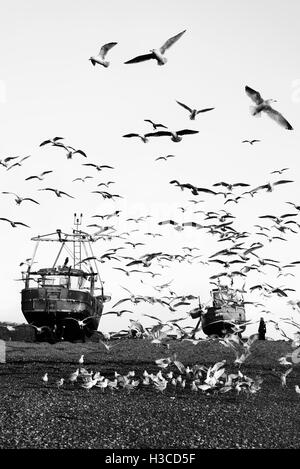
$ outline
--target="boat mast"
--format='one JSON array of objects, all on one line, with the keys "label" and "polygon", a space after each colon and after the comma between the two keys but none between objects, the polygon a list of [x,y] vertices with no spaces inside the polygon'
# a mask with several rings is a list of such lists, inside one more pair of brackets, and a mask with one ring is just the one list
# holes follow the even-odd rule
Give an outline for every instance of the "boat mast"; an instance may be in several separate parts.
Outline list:
[{"label": "boat mast", "polygon": [[73,266],[75,269],[75,265],[81,262],[81,247],[82,249],[81,243],[81,239],[79,227],[82,223],[82,212],[78,217],[76,213],[74,213],[74,224],[75,228],[73,230],[73,234],[75,235],[73,245]]}]

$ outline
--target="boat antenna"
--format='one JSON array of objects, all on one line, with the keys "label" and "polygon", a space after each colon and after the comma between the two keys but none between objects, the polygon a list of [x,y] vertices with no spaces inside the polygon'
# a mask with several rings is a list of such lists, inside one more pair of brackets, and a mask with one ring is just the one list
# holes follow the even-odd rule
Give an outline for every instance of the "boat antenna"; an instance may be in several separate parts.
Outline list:
[{"label": "boat antenna", "polygon": [[82,224],[82,212],[78,217],[76,213],[74,213],[74,227],[73,232],[75,236],[73,244],[73,268],[74,266],[74,269],[76,264],[81,262],[81,240],[80,235],[78,238],[76,235],[80,234],[79,226]]}]

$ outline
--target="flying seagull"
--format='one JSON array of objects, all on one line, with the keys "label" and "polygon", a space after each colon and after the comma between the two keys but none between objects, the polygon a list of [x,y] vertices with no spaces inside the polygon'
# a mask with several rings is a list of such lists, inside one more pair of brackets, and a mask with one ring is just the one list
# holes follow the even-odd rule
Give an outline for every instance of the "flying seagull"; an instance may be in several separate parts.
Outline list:
[{"label": "flying seagull", "polygon": [[97,171],[101,171],[104,168],[110,169],[114,169],[114,168],[108,165],[98,165],[91,163],[86,163],[81,165],[85,166],[89,166],[94,167]]},{"label": "flying seagull", "polygon": [[269,117],[276,121],[281,126],[288,130],[293,130],[293,128],[289,122],[277,111],[271,107],[270,103],[277,100],[272,99],[264,100],[261,96],[259,92],[247,86],[245,88],[246,93],[252,100],[256,105],[251,108],[253,116],[259,116],[262,111],[266,112]]},{"label": "flying seagull", "polygon": [[19,196],[15,193],[9,192],[4,191],[4,192],[1,193],[4,194],[10,194],[15,196],[16,197],[15,200],[16,204],[19,205],[22,203],[20,202],[27,200],[32,202],[36,204],[38,204],[40,203],[35,200],[31,198],[24,198]]},{"label": "flying seagull", "polygon": [[164,125],[159,123],[158,124],[153,122],[152,120],[148,119],[144,119],[144,121],[149,123],[153,126],[153,130],[155,130],[160,127],[167,129],[168,128]]},{"label": "flying seagull", "polygon": [[270,183],[270,182],[263,185],[259,186],[258,187],[254,189],[256,191],[260,189],[266,189],[268,193],[269,192],[272,192],[274,187],[274,186],[282,184],[291,183],[295,181],[287,180],[278,180],[280,181],[276,181],[272,183]]},{"label": "flying seagull", "polygon": [[59,189],[48,188],[44,188],[42,189],[37,189],[40,191],[51,191],[55,193],[57,197],[62,197],[60,196],[65,195],[71,198],[75,198],[74,197],[70,195],[63,191],[57,190]]},{"label": "flying seagull", "polygon": [[10,223],[13,228],[14,228],[18,225],[24,226],[30,228],[29,226],[21,222],[13,221],[10,220],[6,218],[0,218],[0,220],[6,221]]},{"label": "flying seagull", "polygon": [[72,181],[72,182],[79,181],[84,182],[87,180],[85,179],[90,179],[94,177],[91,176],[86,176],[83,178],[79,178],[81,177],[76,178],[73,180]]},{"label": "flying seagull", "polygon": [[164,55],[165,51],[173,45],[186,31],[186,29],[173,37],[169,39],[158,49],[154,49],[150,50],[150,54],[146,54],[138,56],[124,63],[126,64],[137,63],[148,60],[152,59],[156,59],[158,65],[163,65],[167,62],[167,58]]},{"label": "flying seagull", "polygon": [[78,149],[78,150],[71,146],[66,146],[60,143],[59,142],[56,146],[63,148],[67,151],[67,155],[66,153],[67,159],[72,159],[72,156],[75,154],[80,154],[85,157],[87,157],[87,156],[84,151]]},{"label": "flying seagull", "polygon": [[58,141],[63,139],[63,137],[54,137],[53,139],[49,139],[44,141],[39,145],[40,147],[50,143],[55,146],[55,144],[56,146]]},{"label": "flying seagull", "polygon": [[243,140],[242,143],[250,143],[248,144],[252,145],[257,142],[259,142],[261,141],[257,139],[254,139],[250,140]]},{"label": "flying seagull", "polygon": [[145,137],[149,137],[154,136],[152,137],[166,136],[170,136],[172,141],[175,142],[179,142],[182,140],[182,136],[184,135],[193,134],[199,133],[199,131],[192,130],[188,129],[182,129],[184,130],[174,131],[161,131],[149,133],[145,134]]},{"label": "flying seagull", "polygon": [[0,165],[5,166],[3,167],[7,167],[7,163],[12,160],[18,158],[18,156],[14,157],[7,157],[3,160],[0,160]]},{"label": "flying seagull", "polygon": [[117,45],[117,42],[113,42],[103,45],[101,48],[98,55],[96,56],[91,56],[89,59],[94,67],[97,64],[101,65],[107,68],[110,64],[110,62],[105,60],[106,55],[109,50],[116,45]]},{"label": "flying seagull", "polygon": [[279,170],[275,170],[270,173],[271,174],[281,174],[285,171],[289,170],[289,168],[283,168]]},{"label": "flying seagull", "polygon": [[168,158],[173,158],[176,156],[174,155],[167,155],[165,156],[161,156],[155,159],[155,161],[157,161],[162,160],[167,161]]},{"label": "flying seagull", "polygon": [[195,120],[197,114],[213,110],[215,108],[205,108],[200,110],[194,109],[191,108],[183,103],[176,101],[177,103],[185,109],[189,111],[190,115],[190,120]]},{"label": "flying seagull", "polygon": [[54,171],[48,170],[50,171],[45,171],[38,175],[33,175],[26,178],[25,179],[25,180],[29,180],[34,179],[42,180],[44,179],[43,176],[46,176],[44,175],[49,174],[53,172]]},{"label": "flying seagull", "polygon": [[22,161],[23,161],[30,157],[30,155],[26,156],[22,158],[17,162],[13,163],[11,166],[7,167],[7,171],[13,168],[13,167],[20,166],[21,168],[22,164],[21,166]]}]

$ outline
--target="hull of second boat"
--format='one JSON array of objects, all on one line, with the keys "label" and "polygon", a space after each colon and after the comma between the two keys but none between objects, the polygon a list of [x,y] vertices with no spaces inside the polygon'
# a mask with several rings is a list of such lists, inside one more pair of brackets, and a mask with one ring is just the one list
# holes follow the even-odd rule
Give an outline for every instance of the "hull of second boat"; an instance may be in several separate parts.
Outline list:
[{"label": "hull of second boat", "polygon": [[245,310],[243,306],[236,307],[230,307],[216,308],[212,307],[208,309],[207,313],[202,316],[202,329],[205,334],[209,336],[212,335],[216,335],[222,337],[228,333],[233,332],[235,325],[239,327],[240,332],[244,331],[246,326],[243,325],[246,319]]}]

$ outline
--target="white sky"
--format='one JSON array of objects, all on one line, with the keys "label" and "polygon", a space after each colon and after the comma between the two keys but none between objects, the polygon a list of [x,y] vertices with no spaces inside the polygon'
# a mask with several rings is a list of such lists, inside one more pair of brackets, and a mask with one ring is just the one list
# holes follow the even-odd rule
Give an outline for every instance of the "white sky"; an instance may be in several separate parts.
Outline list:
[{"label": "white sky", "polygon": [[[26,201],[17,207],[11,195],[0,194],[0,216],[27,223],[31,228],[13,227],[1,220],[0,320],[24,322],[20,304],[21,283],[14,280],[20,277],[19,264],[33,253],[32,236],[53,232],[58,228],[70,232],[75,212],[84,214],[84,225],[97,221],[92,215],[122,210],[121,218],[112,220],[120,232],[136,227],[134,223],[124,223],[127,217],[152,214],[151,221],[138,225],[140,232],[132,234],[131,240],[148,243],[134,251],[127,249],[128,256],[158,251],[182,254],[182,245],[198,246],[204,258],[231,244],[217,242],[214,238],[191,228],[178,233],[169,226],[157,227],[157,222],[166,219],[203,222],[203,215],[192,214],[194,207],[186,202],[194,196],[169,184],[172,179],[210,188],[216,181],[247,182],[253,187],[278,179],[292,179],[294,183],[276,187],[273,193],[260,192],[257,197],[244,199],[238,204],[224,204],[221,196],[202,195],[205,202],[196,206],[207,211],[225,209],[236,215],[235,228],[252,232],[259,215],[295,212],[286,200],[300,205],[299,183],[300,123],[299,2],[291,0],[286,4],[276,0],[214,1],[177,0],[159,1],[51,1],[13,0],[1,7],[0,50],[1,61],[0,90],[0,157],[32,155],[23,165],[7,171],[0,166],[1,191],[12,191],[24,197],[32,197],[40,202],[39,206]],[[218,266],[186,265],[177,263],[162,271],[162,276],[143,285],[135,276],[129,278],[111,268],[122,263],[101,264],[106,293],[112,294],[112,302],[104,307],[107,311],[119,299],[124,297],[119,285],[126,286],[136,294],[155,295],[152,285],[174,279],[172,289],[181,294],[200,294],[204,301],[209,299],[209,276],[221,270]],[[259,91],[263,97],[278,100],[274,105],[295,128],[288,132],[266,116],[255,119],[249,112],[250,100],[244,92],[245,84]],[[122,139],[124,133],[152,131],[147,118],[176,130],[187,128],[199,130],[199,134],[187,136],[178,144],[165,137],[150,140],[146,145],[137,139]],[[286,242],[276,240],[258,252],[261,256],[274,258],[286,263],[298,259],[299,234],[290,233]],[[79,154],[67,161],[64,150],[50,146],[38,147],[42,141],[55,136],[65,137],[65,143],[86,151],[89,162],[112,165],[115,169],[98,172],[80,165],[86,161]],[[124,61],[159,47],[169,38],[185,29],[187,33],[166,52],[168,63],[159,68],[154,61],[124,66]],[[266,267],[264,276],[249,275],[247,288],[261,281],[298,289],[300,267],[293,269],[294,277],[276,277],[276,270]],[[106,42],[119,42],[108,54],[109,68],[93,67],[89,60]],[[125,197],[113,202],[91,193],[99,182],[116,181],[110,190]],[[188,112],[178,106],[175,99],[197,108],[216,107],[213,111],[189,121]],[[115,319],[110,315],[101,320],[101,329],[117,330],[127,326],[127,318]],[[289,317],[292,312],[285,299],[276,297],[271,306],[277,316]],[[36,190],[45,187],[55,187],[73,195],[76,199],[58,198],[53,194]],[[141,311],[169,318],[168,312],[145,305],[137,310],[135,318],[142,318]],[[111,243],[100,241],[93,248],[99,256],[109,247],[123,245],[120,241]],[[54,170],[44,181],[24,181],[29,176],[45,170]],[[165,236],[154,240],[142,234],[149,231],[160,232]],[[291,168],[281,176],[271,176],[270,172],[285,167]],[[71,180],[92,174],[97,177],[84,183]],[[257,145],[241,144],[242,139],[262,139]],[[173,153],[177,158],[156,162],[155,158]],[[256,319],[261,315],[250,307],[246,317]],[[182,215],[176,208],[180,206],[191,207]],[[289,295],[290,300],[300,298],[297,290]],[[246,244],[261,238],[254,235]],[[48,261],[47,251],[44,258],[51,265],[53,258]]]}]

